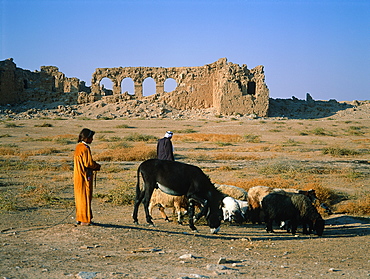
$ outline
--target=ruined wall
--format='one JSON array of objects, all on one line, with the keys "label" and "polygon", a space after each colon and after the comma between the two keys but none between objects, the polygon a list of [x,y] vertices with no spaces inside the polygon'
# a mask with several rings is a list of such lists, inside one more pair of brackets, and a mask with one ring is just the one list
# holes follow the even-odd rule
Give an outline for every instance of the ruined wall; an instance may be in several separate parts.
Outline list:
[{"label": "ruined wall", "polygon": [[22,80],[18,79],[16,72],[16,66],[13,62],[13,59],[8,59],[0,62],[0,104],[16,103],[20,101],[20,95],[19,93],[23,91],[24,85]]},{"label": "ruined wall", "polygon": [[0,105],[10,104],[14,104],[25,101],[35,101],[47,103],[62,101],[66,103],[76,103],[79,91],[91,91],[85,85],[85,83],[76,78],[68,78],[54,66],[42,66],[40,71],[31,72],[31,71],[18,68],[11,58],[3,61],[0,61]]},{"label": "ruined wall", "polygon": [[[198,109],[214,107],[219,114],[255,114],[259,116],[267,116],[269,100],[269,91],[265,82],[263,66],[259,66],[251,70],[248,69],[246,65],[241,66],[228,62],[225,57],[211,64],[199,67],[175,67],[171,68],[155,67],[131,67],[109,68],[98,68],[92,76],[91,87],[91,94],[90,99],[96,100],[102,97],[106,94],[100,85],[102,78],[109,78],[113,84],[113,95],[104,99],[115,101],[136,98],[143,98],[143,83],[145,79],[149,77],[153,78],[156,83],[156,91],[155,100],[164,102],[177,109]],[[121,85],[124,78],[131,78],[134,83],[134,95],[128,95],[127,92],[122,92]],[[177,88],[171,92],[164,92],[164,82],[169,78],[174,79],[177,83]]]},{"label": "ruined wall", "polygon": [[[92,76],[91,88],[85,86],[85,83],[76,78],[68,78],[54,66],[42,66],[40,70],[34,72],[17,68],[12,59],[0,61],[0,105],[9,104],[14,104],[24,101],[37,101],[45,103],[62,102],[67,104],[90,103],[102,99],[107,102],[125,102],[126,100],[148,98],[143,96],[143,81],[149,77],[153,78],[156,84],[156,93],[149,99],[154,102],[161,102],[179,110],[214,108],[218,114],[255,114],[260,117],[267,116],[269,101],[269,91],[265,82],[263,66],[259,66],[249,70],[245,64],[241,66],[228,62],[226,58],[222,58],[213,63],[198,67],[173,67],[169,68],[157,67],[137,67],[97,68]],[[134,95],[122,91],[121,85],[124,78],[131,78],[134,84]],[[164,92],[165,81],[170,78],[174,79],[178,86],[171,92]],[[109,78],[113,84],[112,95],[106,94],[110,92],[101,85],[102,78]]]},{"label": "ruined wall", "polygon": [[[230,64],[230,68],[225,73],[223,77],[220,77],[218,83],[219,87],[217,91],[218,95],[215,99],[215,107],[218,107],[220,112],[226,114],[239,113],[244,114],[246,113],[251,114],[255,114],[259,116],[267,116],[269,101],[269,91],[265,83],[265,78],[263,66],[257,66],[251,70],[240,68],[234,67]],[[247,73],[248,78],[243,78],[245,73]]]}]

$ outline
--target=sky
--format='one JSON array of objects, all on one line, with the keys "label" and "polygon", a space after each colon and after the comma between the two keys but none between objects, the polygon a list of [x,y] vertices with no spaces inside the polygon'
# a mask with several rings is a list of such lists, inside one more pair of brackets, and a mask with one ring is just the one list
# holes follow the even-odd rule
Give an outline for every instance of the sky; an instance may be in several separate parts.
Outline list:
[{"label": "sky", "polygon": [[364,0],[223,0],[46,0],[0,0],[0,60],[12,58],[18,67],[32,71],[39,70],[41,66],[56,66],[68,77],[76,77],[90,85],[95,68],[148,66],[153,67],[186,67],[201,66],[212,63],[225,56],[229,62],[241,65],[246,64],[249,69],[263,64],[271,98],[296,98],[305,99],[308,92],[315,100],[337,99],[337,101],[370,100],[370,0]]}]

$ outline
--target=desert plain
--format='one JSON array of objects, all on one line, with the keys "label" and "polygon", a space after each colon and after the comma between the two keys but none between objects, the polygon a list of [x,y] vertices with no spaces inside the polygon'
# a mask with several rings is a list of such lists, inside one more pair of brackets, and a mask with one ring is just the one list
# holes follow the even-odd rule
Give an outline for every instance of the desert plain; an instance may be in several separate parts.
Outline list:
[{"label": "desert plain", "polygon": [[[99,112],[100,118],[95,117],[98,112],[92,114],[92,108],[82,107],[72,116],[54,114],[28,118],[2,114],[0,120],[0,273],[3,278],[370,278],[370,239],[370,137],[370,104],[365,102],[360,106],[334,112],[326,117],[308,118],[223,116],[211,114],[189,113],[187,118],[177,116],[154,118],[131,117],[111,118]],[[332,214],[320,211],[326,223],[324,236],[304,235],[300,231],[294,236],[277,228],[274,234],[266,233],[264,225],[246,222],[241,225],[223,222],[219,234],[211,234],[204,220],[197,222],[198,233],[191,232],[187,224],[179,225],[174,221],[166,223],[155,209],[153,215],[155,227],[146,225],[142,206],[139,212],[139,225],[133,224],[132,211],[137,168],[142,161],[155,156],[156,140],[162,137],[167,129],[174,132],[175,160],[198,166],[208,175],[213,183],[232,185],[246,189],[258,185],[280,188],[315,189],[320,200],[331,208]],[[103,167],[97,175],[93,198],[94,226],[84,227],[74,225],[73,168],[73,154],[78,133],[85,127],[97,131],[91,147],[93,156]],[[166,212],[175,220],[171,209]],[[108,105],[97,109],[110,110]]]}]

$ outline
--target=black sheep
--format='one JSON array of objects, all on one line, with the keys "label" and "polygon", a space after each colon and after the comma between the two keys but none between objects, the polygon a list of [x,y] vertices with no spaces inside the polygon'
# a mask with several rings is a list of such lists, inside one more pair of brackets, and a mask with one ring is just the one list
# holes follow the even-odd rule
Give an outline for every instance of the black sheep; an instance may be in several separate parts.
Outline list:
[{"label": "black sheep", "polygon": [[[275,192],[267,195],[262,201],[262,206],[265,216],[266,228],[267,232],[273,232],[272,225],[274,220],[278,222],[290,220],[291,224],[291,231],[293,235],[295,234],[299,223],[303,223],[304,233],[310,234],[314,229],[319,236],[323,235],[324,226],[324,221],[311,201],[307,196],[301,194],[291,193],[279,193]],[[310,227],[307,233],[306,225]]]}]

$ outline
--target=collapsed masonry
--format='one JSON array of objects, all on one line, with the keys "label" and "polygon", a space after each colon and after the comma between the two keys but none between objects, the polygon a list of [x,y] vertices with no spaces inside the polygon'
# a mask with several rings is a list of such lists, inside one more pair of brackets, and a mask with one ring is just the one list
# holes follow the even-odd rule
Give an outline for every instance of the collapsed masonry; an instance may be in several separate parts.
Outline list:
[{"label": "collapsed masonry", "polygon": [[81,91],[87,91],[91,90],[85,86],[85,83],[77,78],[68,78],[54,66],[42,66],[39,71],[32,72],[17,67],[12,58],[0,62],[0,105],[12,104],[16,104],[31,100],[43,103],[63,102],[69,104],[76,103],[78,94]]},{"label": "collapsed masonry", "polygon": [[[241,66],[228,62],[225,57],[211,64],[199,67],[174,67],[170,68],[156,67],[130,67],[108,68],[97,68],[91,79],[91,87],[86,87],[85,83],[76,78],[68,78],[55,67],[51,66],[42,66],[40,72],[32,72],[17,68],[12,59],[5,60],[0,62],[0,104],[13,104],[29,100],[35,100],[43,102],[63,101],[68,104],[80,103],[90,103],[103,99],[106,103],[123,102],[134,99],[149,99],[153,102],[161,102],[180,110],[214,108],[218,113],[227,115],[236,114],[254,114],[261,117],[267,116],[269,104],[269,91],[265,81],[263,66],[258,66],[249,70],[245,64]],[[147,97],[143,97],[143,81],[149,77],[154,79],[156,86],[155,94]],[[130,78],[134,85],[134,93],[122,92],[121,83],[126,78]],[[172,92],[164,92],[164,83],[168,78],[176,80],[177,86]],[[110,95],[101,84],[102,78],[109,78],[114,86]]]}]

